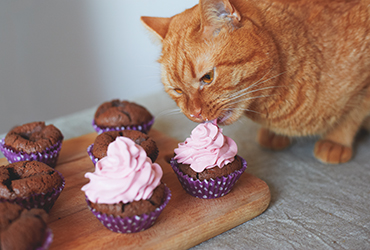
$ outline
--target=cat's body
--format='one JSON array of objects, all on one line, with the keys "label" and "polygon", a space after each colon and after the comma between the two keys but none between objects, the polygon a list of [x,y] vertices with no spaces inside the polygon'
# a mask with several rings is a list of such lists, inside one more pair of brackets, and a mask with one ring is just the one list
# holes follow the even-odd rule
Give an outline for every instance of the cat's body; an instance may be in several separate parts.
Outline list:
[{"label": "cat's body", "polygon": [[200,4],[171,18],[158,18],[142,17],[144,24],[161,38],[163,46],[162,54],[159,61],[162,65],[162,80],[166,90],[189,119],[198,122],[217,119],[220,124],[229,124],[235,121],[243,114],[262,125],[258,139],[263,146],[270,148],[283,148],[289,145],[288,137],[297,136],[319,135],[322,139],[317,142],[315,148],[315,156],[325,162],[336,163],[348,161],[351,157],[353,140],[361,125],[369,121],[370,109],[370,0],[356,1],[322,1],[224,0],[201,0]]}]

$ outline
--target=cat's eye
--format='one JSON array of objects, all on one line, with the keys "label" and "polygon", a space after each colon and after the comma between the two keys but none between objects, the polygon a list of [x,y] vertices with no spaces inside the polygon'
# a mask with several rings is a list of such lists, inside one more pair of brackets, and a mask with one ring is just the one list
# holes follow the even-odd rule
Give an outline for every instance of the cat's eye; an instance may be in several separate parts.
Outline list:
[{"label": "cat's eye", "polygon": [[177,88],[175,88],[174,91],[179,94],[182,94],[183,93],[181,89]]},{"label": "cat's eye", "polygon": [[207,73],[200,79],[202,83],[207,84],[209,84],[213,82],[214,76],[214,69],[213,69]]}]

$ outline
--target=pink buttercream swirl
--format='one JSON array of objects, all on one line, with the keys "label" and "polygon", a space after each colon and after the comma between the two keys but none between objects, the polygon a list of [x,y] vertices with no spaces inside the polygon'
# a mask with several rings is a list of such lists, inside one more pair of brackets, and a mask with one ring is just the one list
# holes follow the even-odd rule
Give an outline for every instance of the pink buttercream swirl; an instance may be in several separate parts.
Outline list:
[{"label": "pink buttercream swirl", "polygon": [[233,161],[235,156],[237,153],[237,145],[232,139],[222,134],[222,129],[215,124],[209,122],[200,124],[191,132],[190,138],[188,138],[183,142],[178,144],[178,147],[174,151],[176,155],[175,159],[178,163],[189,164],[192,169],[197,172],[201,172],[205,169],[211,168],[217,166],[221,168],[225,165]]},{"label": "pink buttercream swirl", "polygon": [[82,191],[84,191],[87,197],[91,202],[98,203],[113,204],[121,202],[126,203],[136,200],[146,199],[150,198],[154,190],[160,183],[163,172],[161,168],[157,163],[153,163],[147,155],[144,149],[129,138],[123,137],[117,137],[115,141],[109,144],[107,154],[107,156],[99,160],[96,164],[94,173],[86,173],[85,177],[90,179],[89,183],[82,187]]}]

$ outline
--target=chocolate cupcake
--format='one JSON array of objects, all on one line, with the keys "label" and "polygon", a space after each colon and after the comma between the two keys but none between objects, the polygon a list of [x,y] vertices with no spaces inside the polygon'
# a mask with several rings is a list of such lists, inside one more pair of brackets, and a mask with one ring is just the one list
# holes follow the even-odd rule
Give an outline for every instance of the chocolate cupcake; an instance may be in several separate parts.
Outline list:
[{"label": "chocolate cupcake", "polygon": [[198,125],[192,132],[190,138],[188,138],[175,149],[175,157],[171,159],[171,165],[179,180],[183,188],[194,197],[207,199],[220,197],[229,193],[248,165],[244,159],[237,155],[237,145],[232,139],[222,134],[222,130],[216,124],[210,123],[204,123]]},{"label": "chocolate cupcake", "polygon": [[101,104],[96,111],[94,117],[92,125],[98,134],[108,131],[133,130],[137,130],[147,134],[154,122],[154,118],[150,112],[144,107],[136,103],[123,100],[123,101],[116,99],[111,101]]},{"label": "chocolate cupcake", "polygon": [[165,191],[165,185],[161,182],[153,191],[153,193],[149,199],[129,202],[130,203],[125,203],[121,202],[113,204],[107,204],[93,203],[89,202],[89,205],[92,209],[104,214],[109,214],[116,217],[118,216],[123,217],[132,217],[138,214],[145,214],[143,213],[149,214],[159,207],[163,202]]},{"label": "chocolate cupcake", "polygon": [[98,161],[96,164],[94,173],[86,173],[85,177],[90,179],[89,183],[81,188],[85,192],[87,204],[92,212],[101,222],[105,226],[112,231],[122,233],[130,233],[139,232],[147,229],[153,225],[170,199],[170,190],[161,181],[163,173],[162,169],[157,163],[153,163],[146,154],[143,148],[127,137],[117,137],[115,141],[109,144],[107,152],[107,156]]},{"label": "chocolate cupcake", "polygon": [[45,122],[32,122],[14,128],[8,132],[4,139],[0,140],[0,149],[10,164],[18,161],[33,160],[43,162],[52,167],[55,167],[58,159],[62,144],[63,136],[59,129],[52,125],[45,125]]},{"label": "chocolate cupcake", "polygon": [[6,250],[7,249],[31,249],[44,250],[48,249],[52,241],[53,236],[51,230],[47,225],[46,221],[48,216],[44,210],[40,209],[35,209],[27,210],[18,205],[13,203],[4,202],[0,204],[0,249]]},{"label": "chocolate cupcake", "polygon": [[190,164],[183,164],[181,163],[177,164],[178,170],[184,174],[187,175],[195,180],[199,180],[201,181],[223,177],[223,176],[226,177],[236,171],[241,169],[243,165],[242,162],[241,158],[237,156],[235,156],[233,161],[231,163],[224,165],[221,169],[219,166],[215,166],[211,168],[207,168],[205,169],[201,172],[197,172],[193,170],[190,166]]},{"label": "chocolate cupcake", "polygon": [[131,130],[124,130],[122,131],[113,131],[105,132],[97,136],[93,144],[88,147],[87,151],[90,157],[94,164],[100,159],[106,156],[107,154],[108,145],[112,142],[118,137],[121,136],[129,138],[142,147],[145,151],[147,155],[154,163],[158,156],[158,148],[154,140],[153,140],[147,135],[139,131]]},{"label": "chocolate cupcake", "polygon": [[65,185],[65,181],[62,175],[56,170],[41,162],[35,161],[20,161],[22,162],[17,162],[6,165],[0,166],[0,202],[5,202],[5,201],[18,204],[23,207],[28,209],[35,208],[41,208],[48,212],[52,207],[59,196]]}]

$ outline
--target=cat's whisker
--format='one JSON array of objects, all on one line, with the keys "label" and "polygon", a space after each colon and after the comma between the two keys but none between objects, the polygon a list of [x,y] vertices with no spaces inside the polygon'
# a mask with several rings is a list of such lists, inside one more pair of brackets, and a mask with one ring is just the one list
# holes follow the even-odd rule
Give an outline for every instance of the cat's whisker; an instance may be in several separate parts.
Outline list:
[{"label": "cat's whisker", "polygon": [[[241,101],[237,101],[233,102],[229,102],[221,106],[220,108],[222,111],[226,111],[239,110],[253,112],[261,114],[261,113],[250,109],[244,108],[233,107],[234,104],[237,104]],[[256,99],[266,97],[276,96],[276,94],[272,95],[263,95],[252,97],[247,98],[246,100]],[[243,101],[245,100],[244,98]]]},{"label": "cat's whisker", "polygon": [[251,112],[259,114],[263,114],[261,113],[253,110],[247,109],[242,110],[245,112]]},{"label": "cat's whisker", "polygon": [[249,99],[243,99],[241,98],[251,93],[263,90],[265,89],[274,88],[283,87],[281,86],[272,86],[264,88],[263,88],[250,91],[245,93],[241,93],[240,95],[225,99],[223,100],[228,102],[239,99],[239,101],[235,102],[233,102],[233,104],[237,103],[241,101],[247,100]]},{"label": "cat's whisker", "polygon": [[[238,95],[239,92],[247,91],[251,88],[255,86],[257,83],[258,85],[256,86],[260,85],[258,83],[261,81],[272,71],[276,64],[275,64],[269,71],[258,80],[254,83],[246,88],[241,90],[241,91],[235,93],[232,95]],[[219,98],[221,98],[225,95],[227,95],[228,98],[230,98],[230,96],[228,92],[226,93],[225,93],[219,96]],[[267,80],[269,80],[268,78]]]},{"label": "cat's whisker", "polygon": [[[264,83],[285,73],[286,72],[283,72],[279,74],[263,81],[260,80],[264,78],[265,77],[263,77],[255,83],[251,85],[245,89],[243,89],[240,91],[236,92],[231,95],[228,95],[227,99],[228,98],[230,100],[238,98],[253,92],[259,91],[258,90],[254,90],[250,91],[248,90],[255,86],[256,87],[263,83]],[[265,87],[268,88],[275,88],[280,86],[271,86],[269,87]],[[260,89],[259,90],[264,90],[262,89],[264,88]]]},{"label": "cat's whisker", "polygon": [[267,71],[265,75],[264,75],[257,81],[251,85],[249,86],[245,89],[243,90],[247,90],[257,85],[258,86],[260,84],[265,82],[278,76],[278,75],[272,78],[270,78],[262,82],[261,81],[274,69],[277,64],[277,63],[273,65],[268,72]]},{"label": "cat's whisker", "polygon": [[[279,63],[281,59],[279,59],[278,62],[275,63],[265,75],[261,77],[258,81],[247,88],[248,90],[248,88],[252,88],[255,84],[257,84],[261,81],[270,73],[271,73],[271,72]],[[285,71],[281,73],[280,74],[283,74],[287,71]],[[279,76],[279,74],[278,75],[276,76]]]},{"label": "cat's whisker", "polygon": [[286,71],[285,71],[283,72],[282,72],[265,80],[263,82],[262,80],[261,82],[262,78],[259,83],[257,82],[259,84],[255,85],[255,84],[246,88],[245,90],[247,90],[255,86],[257,86],[268,81],[280,76],[286,73]]},{"label": "cat's whisker", "polygon": [[235,104],[240,103],[238,102],[243,101],[255,99],[266,97],[276,96],[276,94],[272,94],[274,95],[263,95],[251,97],[248,97],[244,99],[235,101],[233,102],[232,102],[227,103],[231,105]]},{"label": "cat's whisker", "polygon": [[[259,86],[259,85],[264,83],[277,77],[285,73],[287,71],[283,72],[267,79],[263,81],[260,80],[244,89],[235,93],[228,97],[232,99],[238,98],[244,95],[254,92],[259,91],[257,90],[247,91],[250,89],[255,86],[255,87]],[[281,86],[272,86],[270,87],[266,87],[266,89],[269,88],[283,87]],[[262,90],[265,88],[262,88],[258,90]],[[259,83],[258,84],[258,85],[255,84]]]},{"label": "cat's whisker", "polygon": [[[258,84],[257,87],[263,79],[272,71],[275,66],[275,64],[266,74],[257,81],[256,82],[249,86],[245,89],[243,90],[248,90],[253,87],[257,85],[255,84]],[[262,82],[263,83],[269,80],[268,78],[266,81]]]},{"label": "cat's whisker", "polygon": [[182,114],[182,112],[180,108],[177,108],[173,109],[165,110],[156,115],[157,118],[165,116],[173,115]]},{"label": "cat's whisker", "polygon": [[254,110],[242,108],[235,108],[232,110],[240,110],[244,111],[251,112],[259,114],[263,114],[262,113]]},{"label": "cat's whisker", "polygon": [[239,95],[229,98],[229,100],[234,100],[247,95],[252,93],[268,89],[276,88],[280,88],[285,86],[270,86],[268,87],[262,88],[249,91],[245,93],[240,93]]},{"label": "cat's whisker", "polygon": [[275,94],[271,95],[262,95],[253,97],[249,97],[243,100],[249,100],[256,99],[264,97],[268,97],[275,96],[277,95]]}]

